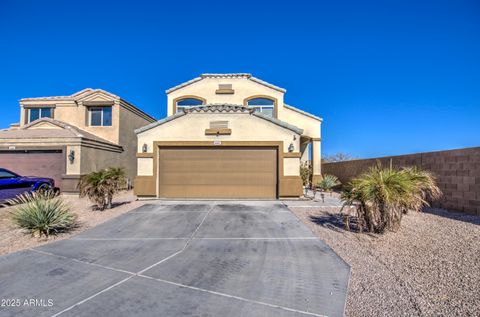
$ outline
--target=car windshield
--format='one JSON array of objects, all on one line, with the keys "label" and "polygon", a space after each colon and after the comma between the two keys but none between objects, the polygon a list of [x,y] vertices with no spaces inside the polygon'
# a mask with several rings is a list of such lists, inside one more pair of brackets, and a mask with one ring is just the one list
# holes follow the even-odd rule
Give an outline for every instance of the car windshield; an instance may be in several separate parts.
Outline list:
[{"label": "car windshield", "polygon": [[16,178],[17,176],[17,175],[13,173],[6,170],[0,170],[0,179]]}]

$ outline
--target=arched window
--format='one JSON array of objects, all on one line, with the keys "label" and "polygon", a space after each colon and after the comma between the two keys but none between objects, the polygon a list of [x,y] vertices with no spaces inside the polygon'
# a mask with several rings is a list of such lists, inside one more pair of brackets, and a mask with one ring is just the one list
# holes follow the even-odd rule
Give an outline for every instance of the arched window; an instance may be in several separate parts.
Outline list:
[{"label": "arched window", "polygon": [[204,104],[204,100],[199,99],[195,98],[183,98],[176,101],[176,111],[177,113],[183,111],[184,108],[192,107],[202,105]]},{"label": "arched window", "polygon": [[262,98],[257,98],[249,99],[247,103],[248,106],[251,107],[255,108],[257,112],[260,112],[268,116],[273,117],[274,115],[274,108],[275,104],[274,100],[266,98],[260,97]]}]

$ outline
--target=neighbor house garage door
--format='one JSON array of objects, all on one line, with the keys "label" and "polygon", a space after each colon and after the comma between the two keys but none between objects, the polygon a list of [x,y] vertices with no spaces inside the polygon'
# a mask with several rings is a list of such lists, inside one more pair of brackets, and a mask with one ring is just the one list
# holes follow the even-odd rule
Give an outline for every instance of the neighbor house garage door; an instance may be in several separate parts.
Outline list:
[{"label": "neighbor house garage door", "polygon": [[235,147],[207,148],[159,148],[159,195],[163,198],[277,198],[277,152],[275,148],[256,148]]},{"label": "neighbor house garage door", "polygon": [[0,167],[8,169],[23,176],[35,176],[53,178],[55,181],[56,186],[61,187],[62,174],[65,174],[65,162],[64,153],[60,150],[28,150],[6,151],[0,151]]}]

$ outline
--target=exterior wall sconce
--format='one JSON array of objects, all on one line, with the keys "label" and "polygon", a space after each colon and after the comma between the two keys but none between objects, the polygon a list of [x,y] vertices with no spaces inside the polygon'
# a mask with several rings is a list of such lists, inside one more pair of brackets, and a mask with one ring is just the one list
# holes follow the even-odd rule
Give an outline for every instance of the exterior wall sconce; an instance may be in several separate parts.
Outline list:
[{"label": "exterior wall sconce", "polygon": [[288,150],[289,152],[293,152],[294,151],[294,147],[293,143],[290,143],[289,148],[288,146]]},{"label": "exterior wall sconce", "polygon": [[75,159],[75,152],[74,150],[70,150],[68,157],[70,163],[73,164]]},{"label": "exterior wall sconce", "polygon": [[148,145],[146,144],[147,143],[143,144],[142,148],[142,152],[145,153],[146,153],[148,149]]}]

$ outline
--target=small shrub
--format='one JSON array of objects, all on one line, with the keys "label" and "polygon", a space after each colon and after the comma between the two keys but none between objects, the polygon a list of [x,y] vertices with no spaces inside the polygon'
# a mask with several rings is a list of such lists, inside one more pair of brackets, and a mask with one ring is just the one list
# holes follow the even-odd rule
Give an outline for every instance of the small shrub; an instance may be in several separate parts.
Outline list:
[{"label": "small shrub", "polygon": [[82,177],[78,185],[80,192],[80,197],[87,197],[94,203],[95,203],[98,209],[103,210],[106,208],[111,208],[114,194],[120,191],[122,187],[126,182],[126,178],[124,169],[119,167],[112,167],[98,171],[92,172]]},{"label": "small shrub", "polygon": [[341,184],[337,177],[333,175],[325,174],[324,176],[323,174],[322,180],[317,183],[317,188],[318,188],[322,191],[327,192],[331,192],[333,188]]},{"label": "small shrub", "polygon": [[311,183],[312,176],[313,172],[311,163],[310,161],[306,161],[300,164],[300,174],[302,179],[303,185],[304,186],[308,187]]},{"label": "small shrub", "polygon": [[54,234],[71,229],[75,223],[76,217],[70,213],[69,209],[61,197],[52,192],[35,192],[33,193],[27,193],[20,195],[16,198],[7,201],[8,205],[13,205],[13,210],[11,213],[12,221],[19,227],[29,230],[32,235],[40,237],[44,235],[48,238],[49,234]]}]

